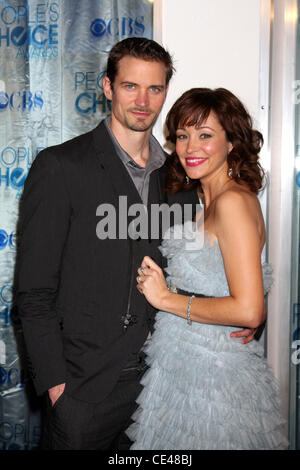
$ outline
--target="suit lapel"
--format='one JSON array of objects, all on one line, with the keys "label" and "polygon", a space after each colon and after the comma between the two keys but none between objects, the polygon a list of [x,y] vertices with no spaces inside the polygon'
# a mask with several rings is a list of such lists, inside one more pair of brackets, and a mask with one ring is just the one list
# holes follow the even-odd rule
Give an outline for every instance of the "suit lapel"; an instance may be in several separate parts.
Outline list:
[{"label": "suit lapel", "polygon": [[127,199],[128,206],[137,203],[142,203],[140,196],[127,170],[117,154],[113,144],[105,126],[104,121],[102,121],[97,128],[92,131],[94,148],[95,148],[95,152],[99,165],[99,171],[100,168],[106,172],[112,187],[117,196],[127,196],[128,200]]},{"label": "suit lapel", "polygon": [[147,207],[148,205],[148,210],[150,210],[151,204],[160,204],[164,202],[163,188],[162,183],[163,185],[163,180],[161,177],[160,173],[161,169],[157,169],[152,172],[150,176],[149,183],[148,202]]},{"label": "suit lapel", "polygon": [[164,164],[159,170],[159,183],[160,199],[161,203],[163,203],[168,202],[168,196],[166,191],[165,190],[166,171],[166,164]]}]

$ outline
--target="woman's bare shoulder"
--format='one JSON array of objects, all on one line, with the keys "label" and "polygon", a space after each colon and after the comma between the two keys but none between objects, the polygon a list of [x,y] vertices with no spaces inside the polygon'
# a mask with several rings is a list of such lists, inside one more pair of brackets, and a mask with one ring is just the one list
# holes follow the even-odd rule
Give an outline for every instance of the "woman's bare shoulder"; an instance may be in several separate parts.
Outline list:
[{"label": "woman's bare shoulder", "polygon": [[245,188],[241,186],[236,185],[229,188],[221,193],[217,198],[215,204],[217,211],[236,209],[234,210],[243,210],[247,207],[249,211],[252,208],[257,210],[260,205],[257,196],[252,192]]},{"label": "woman's bare shoulder", "polygon": [[220,228],[220,225],[230,226],[232,223],[232,226],[243,226],[247,229],[255,226],[262,244],[265,242],[265,226],[260,204],[256,194],[242,187],[240,188],[235,186],[223,192],[216,201],[215,212],[217,226]]}]

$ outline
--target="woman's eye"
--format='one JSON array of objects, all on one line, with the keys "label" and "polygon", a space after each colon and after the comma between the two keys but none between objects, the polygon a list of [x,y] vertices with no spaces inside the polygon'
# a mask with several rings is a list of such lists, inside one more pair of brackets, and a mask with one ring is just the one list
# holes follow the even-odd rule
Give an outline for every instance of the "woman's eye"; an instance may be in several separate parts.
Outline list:
[{"label": "woman's eye", "polygon": [[210,134],[202,133],[200,136],[201,139],[207,139],[212,137]]},{"label": "woman's eye", "polygon": [[186,136],[182,134],[179,134],[176,136],[177,140],[182,140],[186,139]]}]

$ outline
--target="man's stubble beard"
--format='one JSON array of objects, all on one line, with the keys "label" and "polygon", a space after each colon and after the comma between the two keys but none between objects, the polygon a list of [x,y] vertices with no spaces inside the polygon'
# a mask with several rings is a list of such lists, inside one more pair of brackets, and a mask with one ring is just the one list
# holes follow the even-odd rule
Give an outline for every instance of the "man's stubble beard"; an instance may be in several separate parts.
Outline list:
[{"label": "man's stubble beard", "polygon": [[127,126],[130,130],[138,132],[144,132],[150,130],[148,129],[152,129],[156,121],[158,116],[156,116],[151,120],[152,121],[148,124],[142,122],[143,121],[141,118],[141,122],[134,123],[130,122],[129,118],[125,120]]}]

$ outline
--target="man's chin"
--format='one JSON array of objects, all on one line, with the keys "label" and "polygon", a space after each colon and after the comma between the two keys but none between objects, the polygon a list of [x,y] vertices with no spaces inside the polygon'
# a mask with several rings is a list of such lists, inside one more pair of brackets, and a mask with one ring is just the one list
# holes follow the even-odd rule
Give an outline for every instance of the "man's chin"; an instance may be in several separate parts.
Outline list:
[{"label": "man's chin", "polygon": [[152,124],[148,126],[129,126],[130,130],[138,132],[143,132],[147,131],[153,127]]},{"label": "man's chin", "polygon": [[154,126],[155,120],[149,123],[145,122],[142,122],[128,123],[129,130],[130,129],[137,132],[143,132],[147,131],[153,127]]}]

